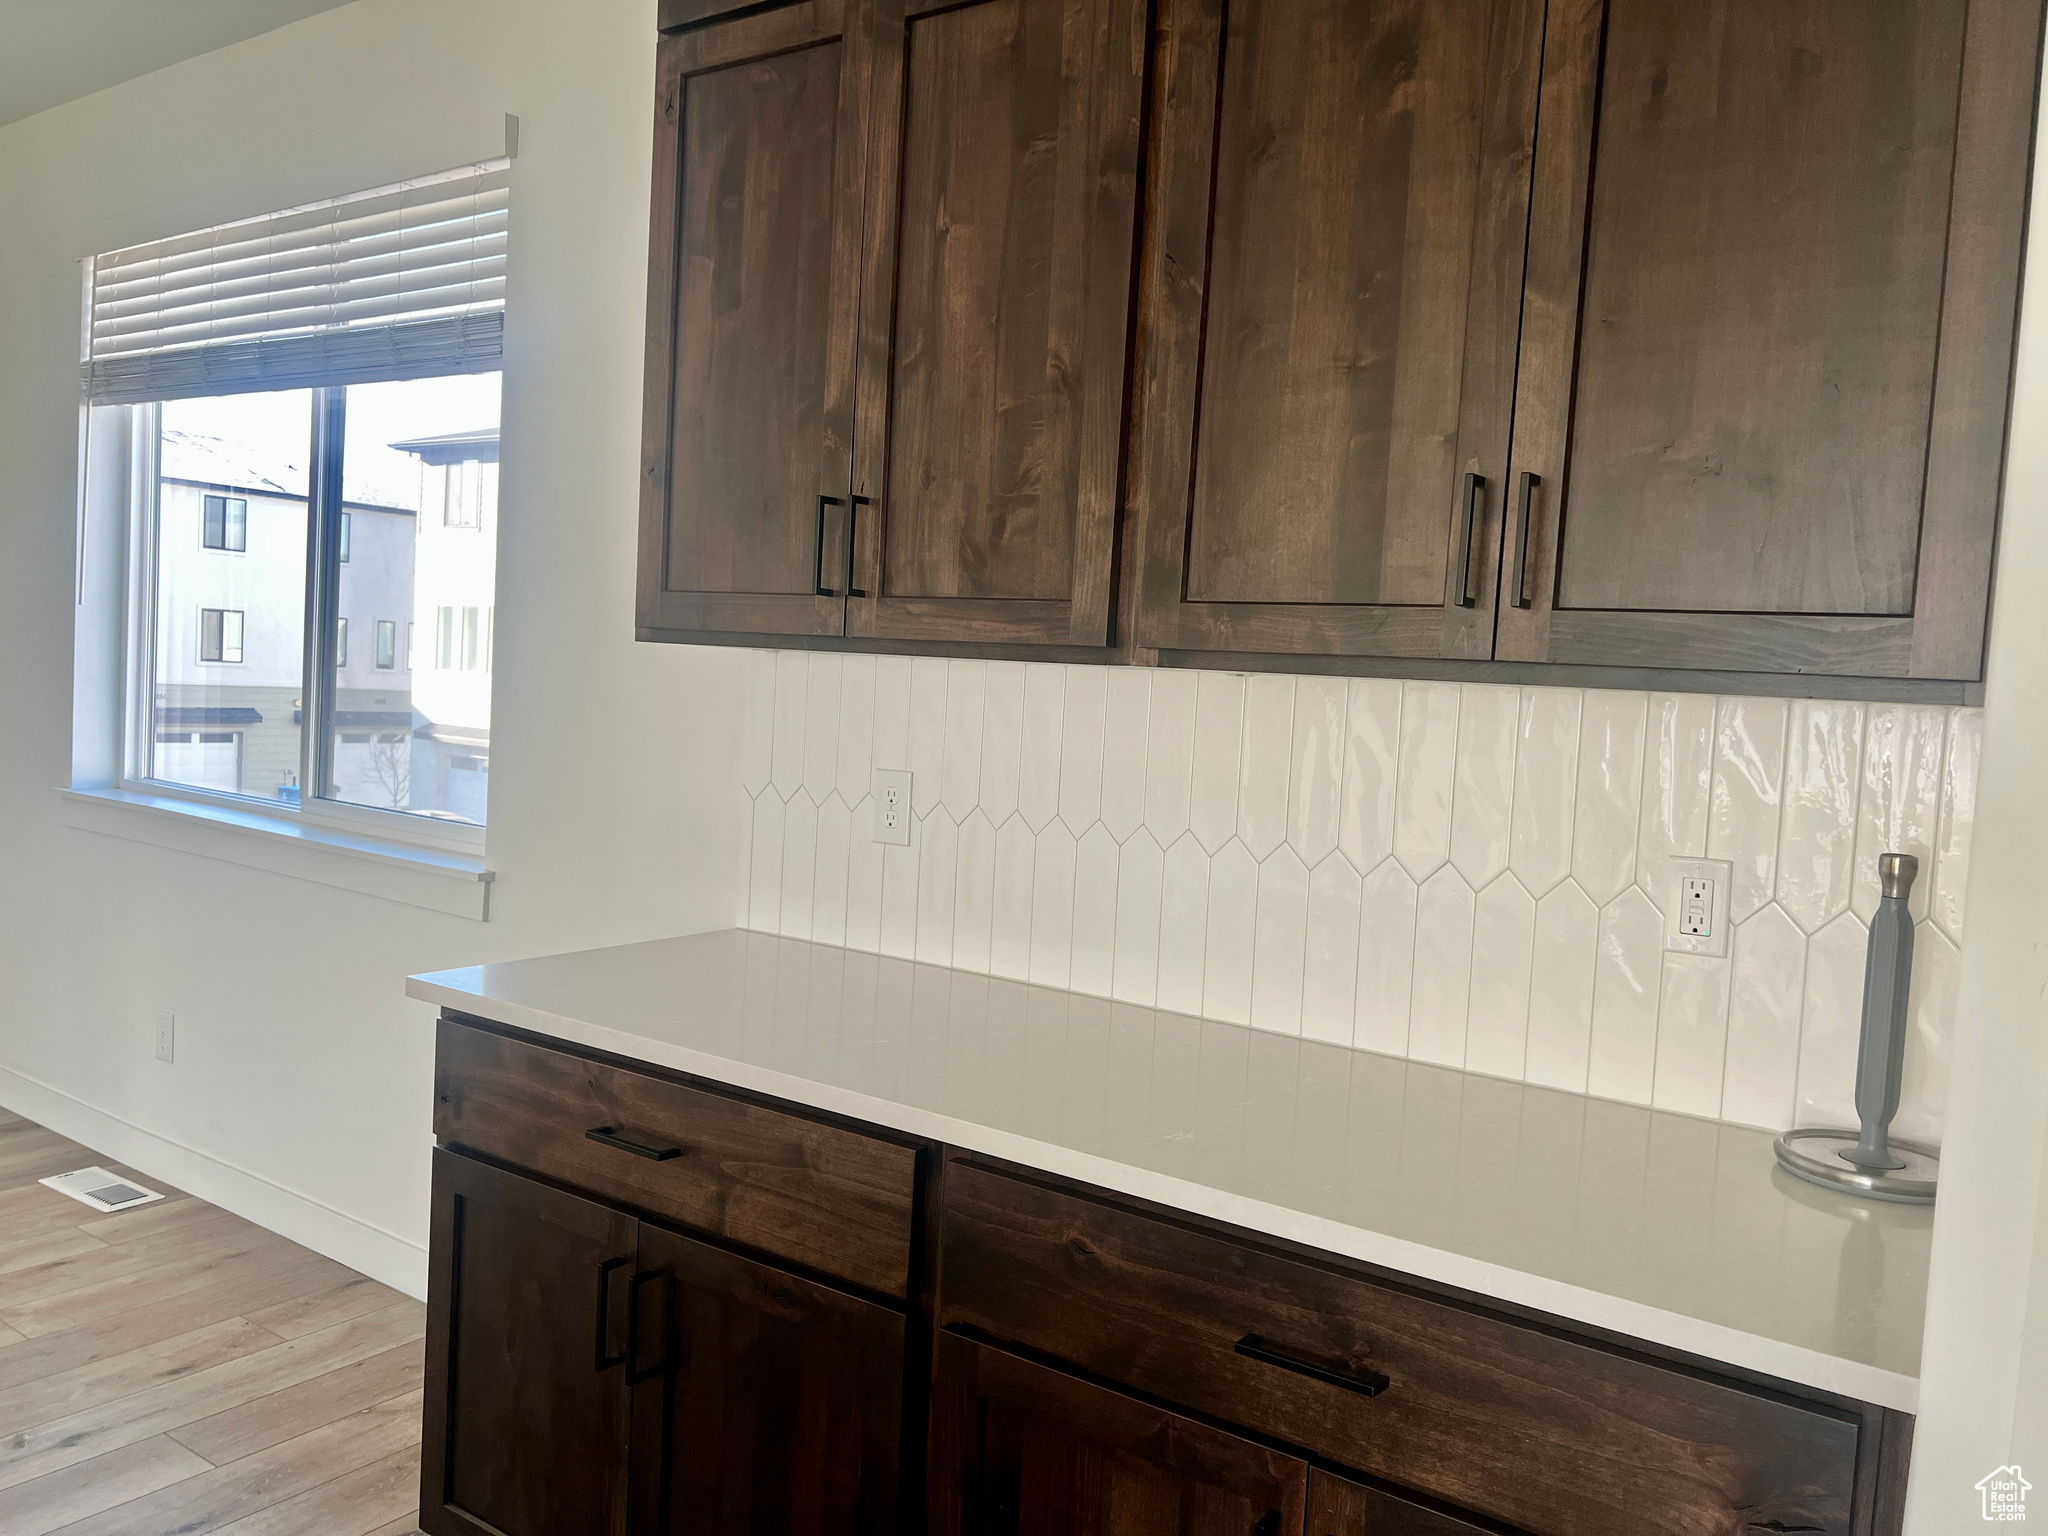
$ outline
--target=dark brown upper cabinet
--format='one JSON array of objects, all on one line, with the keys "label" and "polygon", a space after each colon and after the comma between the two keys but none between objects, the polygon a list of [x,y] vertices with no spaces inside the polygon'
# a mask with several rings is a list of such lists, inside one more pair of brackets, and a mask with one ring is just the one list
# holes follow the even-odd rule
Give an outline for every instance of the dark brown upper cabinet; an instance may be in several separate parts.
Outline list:
[{"label": "dark brown upper cabinet", "polygon": [[2002,457],[2041,10],[2039,0],[1551,0],[1512,457],[1512,518],[1497,653],[1502,659],[1941,679],[1979,677]]},{"label": "dark brown upper cabinet", "polygon": [[1167,0],[1162,0],[1162,101],[1152,165],[1157,202],[1146,274],[1144,413],[1135,500],[1147,520],[1138,642],[1161,649],[1330,656],[1488,657],[1490,650],[1542,36],[1542,0]]},{"label": "dark brown upper cabinet", "polygon": [[1501,675],[1500,662],[1602,667],[1780,691],[1813,691],[1816,677],[1882,679],[1897,694],[1957,699],[1980,677],[2004,451],[2043,0],[1066,0],[664,0],[655,153],[638,626],[643,636],[913,649],[959,647],[1190,662]]},{"label": "dark brown upper cabinet", "polygon": [[641,630],[1105,646],[1110,634],[1148,32],[1144,0],[808,1],[664,36],[659,63],[639,605]]},{"label": "dark brown upper cabinet", "polygon": [[879,0],[873,187],[865,274],[854,464],[857,577],[846,632],[863,637],[1100,646],[1108,644],[1137,210],[1141,114],[1149,45],[1145,0]]},{"label": "dark brown upper cabinet", "polygon": [[851,471],[860,257],[867,161],[867,84],[873,56],[867,32],[844,25],[857,0],[806,0],[799,4],[661,38],[658,57],[637,609],[640,629],[818,636],[842,634],[845,615],[844,519]]}]

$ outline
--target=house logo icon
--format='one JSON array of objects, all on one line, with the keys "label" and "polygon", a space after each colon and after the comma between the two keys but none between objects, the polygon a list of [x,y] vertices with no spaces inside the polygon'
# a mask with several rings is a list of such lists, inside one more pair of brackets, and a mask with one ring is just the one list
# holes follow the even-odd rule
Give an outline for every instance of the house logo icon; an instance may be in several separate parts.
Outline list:
[{"label": "house logo icon", "polygon": [[2000,1466],[1975,1484],[1982,1498],[1982,1518],[1988,1522],[2023,1522],[2026,1518],[2024,1499],[2031,1486],[2024,1478],[2018,1464]]}]

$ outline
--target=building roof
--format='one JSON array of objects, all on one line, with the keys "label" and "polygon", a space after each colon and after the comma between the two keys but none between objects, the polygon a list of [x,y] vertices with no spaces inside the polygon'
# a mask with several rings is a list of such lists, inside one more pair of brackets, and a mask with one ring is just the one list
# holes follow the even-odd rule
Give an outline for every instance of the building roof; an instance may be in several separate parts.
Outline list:
[{"label": "building roof", "polygon": [[420,437],[389,443],[390,449],[415,455],[424,463],[438,465],[467,461],[498,462],[499,434],[497,428],[490,428]]},{"label": "building roof", "polygon": [[[215,486],[252,494],[264,494],[303,500],[306,495],[308,453],[266,452],[255,444],[169,427],[160,434],[159,473],[165,479]],[[406,474],[366,474],[344,471],[343,505],[416,514],[420,496],[417,471]]]}]

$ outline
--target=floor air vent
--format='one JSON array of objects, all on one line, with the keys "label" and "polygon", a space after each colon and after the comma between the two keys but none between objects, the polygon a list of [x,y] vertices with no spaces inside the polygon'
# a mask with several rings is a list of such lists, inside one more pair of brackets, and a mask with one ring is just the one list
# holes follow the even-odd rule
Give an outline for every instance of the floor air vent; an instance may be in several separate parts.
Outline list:
[{"label": "floor air vent", "polygon": [[165,1198],[160,1193],[147,1190],[100,1167],[89,1167],[75,1172],[41,1179],[40,1183],[104,1213],[116,1212]]}]

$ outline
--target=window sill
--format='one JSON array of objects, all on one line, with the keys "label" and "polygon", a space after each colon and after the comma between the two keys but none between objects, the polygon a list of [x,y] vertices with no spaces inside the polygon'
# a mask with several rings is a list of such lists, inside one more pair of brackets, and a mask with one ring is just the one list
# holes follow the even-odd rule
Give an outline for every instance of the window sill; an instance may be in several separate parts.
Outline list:
[{"label": "window sill", "polygon": [[66,823],[72,827],[250,867],[475,920],[487,922],[494,875],[479,858],[335,829],[244,809],[105,787],[60,789]]}]

